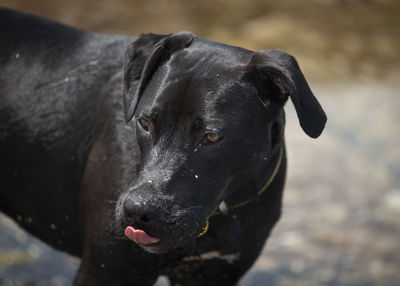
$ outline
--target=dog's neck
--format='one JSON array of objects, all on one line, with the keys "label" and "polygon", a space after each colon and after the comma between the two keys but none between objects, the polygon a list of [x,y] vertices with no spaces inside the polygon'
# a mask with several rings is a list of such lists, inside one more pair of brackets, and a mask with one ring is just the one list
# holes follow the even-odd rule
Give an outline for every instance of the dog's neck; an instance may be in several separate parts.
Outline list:
[{"label": "dog's neck", "polygon": [[[270,164],[267,178],[268,178],[261,188],[257,188],[258,191],[251,198],[239,200],[232,200],[227,201],[227,200],[222,201],[217,209],[212,212],[211,217],[219,215],[228,215],[230,211],[244,207],[254,202],[255,201],[259,201],[261,196],[266,192],[277,177],[280,170],[285,167],[283,163],[285,154],[285,148],[283,143],[280,145],[278,150],[274,152],[273,160],[273,164]],[[198,234],[198,238],[206,234],[210,224],[208,219],[202,232]]]},{"label": "dog's neck", "polygon": [[237,209],[246,206],[254,201],[258,201],[260,198],[268,189],[277,177],[278,173],[282,166],[282,162],[284,158],[285,150],[284,144],[283,143],[278,146],[273,154],[271,162],[267,169],[267,176],[263,176],[264,179],[262,183],[252,182],[256,186],[250,189],[255,190],[249,194],[247,191],[248,198],[241,198],[229,197],[222,201],[218,208],[211,214],[214,216],[220,214],[227,214],[231,210]]}]

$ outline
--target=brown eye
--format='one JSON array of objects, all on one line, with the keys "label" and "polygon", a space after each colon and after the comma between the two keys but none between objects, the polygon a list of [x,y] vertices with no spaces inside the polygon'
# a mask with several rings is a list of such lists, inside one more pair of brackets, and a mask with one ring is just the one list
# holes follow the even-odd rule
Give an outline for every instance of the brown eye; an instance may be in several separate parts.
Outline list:
[{"label": "brown eye", "polygon": [[149,130],[149,125],[150,125],[148,121],[144,119],[139,119],[139,121],[138,119],[139,123],[144,130],[147,131]]},{"label": "brown eye", "polygon": [[218,142],[221,138],[219,134],[215,133],[208,133],[205,138],[209,143],[214,143]]}]

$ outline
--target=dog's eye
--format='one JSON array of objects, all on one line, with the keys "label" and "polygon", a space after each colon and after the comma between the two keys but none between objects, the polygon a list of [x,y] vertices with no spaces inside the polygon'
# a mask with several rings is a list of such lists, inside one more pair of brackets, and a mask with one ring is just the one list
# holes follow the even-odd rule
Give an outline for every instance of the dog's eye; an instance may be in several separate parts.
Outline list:
[{"label": "dog's eye", "polygon": [[140,125],[145,131],[149,131],[149,125],[150,125],[149,121],[148,121],[144,119],[140,118],[138,121]]},{"label": "dog's eye", "polygon": [[222,137],[217,133],[207,133],[205,137],[205,141],[209,143],[215,143],[219,141]]}]

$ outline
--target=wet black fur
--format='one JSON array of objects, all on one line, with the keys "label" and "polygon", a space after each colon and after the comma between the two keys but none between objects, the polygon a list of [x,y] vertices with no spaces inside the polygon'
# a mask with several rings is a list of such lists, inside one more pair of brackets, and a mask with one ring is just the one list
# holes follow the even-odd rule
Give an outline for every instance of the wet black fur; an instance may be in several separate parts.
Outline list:
[{"label": "wet black fur", "polygon": [[[284,119],[283,105],[289,97],[295,105],[303,130],[312,137],[318,137],[325,125],[326,117],[318,102],[312,94],[294,58],[280,51],[251,51],[205,40],[186,32],[168,35],[147,34],[137,38],[92,34],[13,11],[0,8],[0,209],[28,231],[54,247],[83,258],[74,285],[152,285],[159,274],[168,275],[172,282],[184,285],[233,285],[251,266],[259,254],[272,228],[279,218],[286,168],[285,152],[277,175],[266,192],[260,198],[256,195],[271,175],[277,163],[280,149],[284,147],[283,133]],[[123,235],[126,225],[133,225],[162,240],[152,249],[141,248]],[[222,255],[237,254],[237,259],[230,263],[222,259],[200,259],[201,254],[217,251]],[[133,221],[129,210],[137,206],[145,215],[143,221]],[[210,217],[212,213],[223,200],[228,206],[228,213]],[[214,144],[203,139],[210,132],[217,133],[222,139]],[[255,199],[246,206],[229,210],[229,206],[250,198]],[[208,218],[211,227],[204,236],[197,238]],[[150,124],[147,131],[139,125],[138,119],[146,119]]]}]

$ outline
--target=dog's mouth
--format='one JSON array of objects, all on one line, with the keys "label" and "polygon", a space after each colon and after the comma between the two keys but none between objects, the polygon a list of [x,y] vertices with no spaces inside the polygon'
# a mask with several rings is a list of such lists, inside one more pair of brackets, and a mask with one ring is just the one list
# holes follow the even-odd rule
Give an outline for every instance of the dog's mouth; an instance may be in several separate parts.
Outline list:
[{"label": "dog's mouth", "polygon": [[[182,246],[194,240],[203,231],[206,224],[206,219],[199,206],[183,208],[175,204],[166,204],[165,196],[161,202],[143,203],[141,201],[133,200],[125,196],[119,199],[116,209],[116,221],[118,225],[117,231],[119,235],[123,235],[132,242],[139,246],[147,252],[161,254]],[[164,207],[156,207],[162,205]],[[141,206],[141,208],[136,207]]]},{"label": "dog's mouth", "polygon": [[127,226],[125,229],[125,236],[130,240],[140,246],[141,248],[150,253],[161,254],[168,252],[171,249],[181,246],[192,239],[196,237],[192,234],[185,234],[187,235],[182,234],[177,237],[170,235],[166,236],[162,236],[156,237],[152,235],[144,230],[135,228],[131,226]]},{"label": "dog's mouth", "polygon": [[179,227],[176,225],[172,225],[162,230],[155,231],[151,232],[148,228],[137,225],[128,224],[125,228],[124,234],[127,238],[141,247],[141,248],[150,253],[161,254],[165,253],[172,249],[179,247],[198,237],[198,234],[204,230],[204,226],[196,227],[188,229],[188,227],[184,227],[185,223]]},{"label": "dog's mouth", "polygon": [[124,233],[126,238],[127,238],[138,245],[146,251],[151,253],[155,253],[159,254],[167,252],[170,247],[170,239],[169,239],[161,234],[154,234],[149,232],[145,227],[141,227],[137,225],[126,225]]},{"label": "dog's mouth", "polygon": [[127,226],[125,230],[125,236],[127,237],[134,242],[141,246],[150,246],[155,244],[159,242],[160,240],[159,238],[153,237],[147,234],[144,230],[138,229],[136,229],[131,226]]}]

